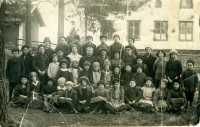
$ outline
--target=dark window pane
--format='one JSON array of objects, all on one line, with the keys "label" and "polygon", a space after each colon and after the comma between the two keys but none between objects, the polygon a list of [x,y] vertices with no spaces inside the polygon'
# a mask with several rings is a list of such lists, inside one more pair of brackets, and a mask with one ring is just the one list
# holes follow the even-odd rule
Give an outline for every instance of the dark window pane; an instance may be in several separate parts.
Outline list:
[{"label": "dark window pane", "polygon": [[135,27],[134,38],[136,39],[140,39],[140,23],[138,22],[135,23]]}]

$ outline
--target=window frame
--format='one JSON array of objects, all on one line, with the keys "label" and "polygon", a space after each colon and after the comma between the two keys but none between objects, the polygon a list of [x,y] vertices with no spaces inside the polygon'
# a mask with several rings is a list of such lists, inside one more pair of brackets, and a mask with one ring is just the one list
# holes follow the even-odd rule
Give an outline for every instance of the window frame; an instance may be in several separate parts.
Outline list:
[{"label": "window frame", "polygon": [[128,32],[129,28],[129,22],[135,22],[139,23],[139,39],[134,38],[135,34],[134,33],[133,37],[135,40],[136,41],[141,41],[141,20],[127,20],[127,38],[126,36],[127,40],[129,39],[128,34],[129,30]]},{"label": "window frame", "polygon": [[193,4],[193,0],[189,0],[191,1],[191,8],[185,7],[183,7],[181,6],[182,0],[180,0],[180,9],[193,9],[194,5]]},{"label": "window frame", "polygon": [[[182,42],[193,42],[194,37],[193,39],[194,32],[193,34],[194,27],[193,29],[194,22],[192,21],[179,21],[179,41]],[[185,40],[181,40],[180,37],[180,33],[181,29],[180,24],[182,23],[192,23],[192,29],[191,36],[191,40],[186,40],[186,36],[187,37],[185,33]]]},{"label": "window frame", "polygon": [[[168,21],[164,20],[163,21],[159,20],[154,20],[154,34],[153,41],[166,41],[167,43],[168,39]],[[158,39],[160,40],[155,39],[155,31],[156,23],[160,23],[161,22],[166,22],[167,24],[167,28],[166,32],[167,30],[166,35],[166,40]],[[162,34],[162,33],[158,33],[160,34],[160,39]]]}]

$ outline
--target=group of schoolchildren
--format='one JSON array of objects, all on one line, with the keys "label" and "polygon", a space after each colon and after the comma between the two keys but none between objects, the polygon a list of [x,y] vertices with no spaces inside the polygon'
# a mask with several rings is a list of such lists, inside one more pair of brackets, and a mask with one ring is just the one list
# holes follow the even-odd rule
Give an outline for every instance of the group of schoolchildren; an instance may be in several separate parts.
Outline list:
[{"label": "group of schoolchildren", "polygon": [[179,112],[192,105],[195,91],[198,90],[198,78],[197,73],[193,70],[194,66],[194,60],[187,60],[187,70],[183,71],[181,61],[177,60],[178,52],[172,49],[169,53],[169,60],[164,59],[166,55],[163,50],[159,50],[155,57],[152,53],[153,48],[149,45],[145,47],[145,55],[140,55],[137,49],[134,45],[134,38],[130,38],[128,41],[128,45],[124,47],[120,42],[120,36],[116,34],[113,37],[114,42],[111,46],[106,45],[107,37],[103,35],[100,36],[101,45],[97,46],[93,42],[93,36],[87,36],[86,39],[87,43],[83,45],[79,44],[80,39],[79,35],[74,35],[72,43],[67,44],[65,37],[61,37],[55,51],[51,47],[51,40],[47,37],[45,38],[43,44],[39,45],[37,54],[32,54],[29,46],[24,45],[21,49],[23,54],[19,57],[19,49],[12,49],[13,58],[8,60],[7,64],[6,75],[9,81],[9,100],[12,104],[13,107],[27,107],[31,100],[37,99],[44,101],[44,105],[43,110],[47,112],[53,112],[50,104],[58,108],[62,108],[67,110],[71,113],[112,113],[114,114],[127,112],[127,110],[133,112],[137,111],[154,112]]}]

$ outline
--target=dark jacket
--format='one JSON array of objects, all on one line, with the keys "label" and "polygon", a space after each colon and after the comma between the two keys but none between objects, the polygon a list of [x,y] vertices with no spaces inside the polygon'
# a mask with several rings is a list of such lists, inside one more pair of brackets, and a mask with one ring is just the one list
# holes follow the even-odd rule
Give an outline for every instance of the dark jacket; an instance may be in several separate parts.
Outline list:
[{"label": "dark jacket", "polygon": [[194,90],[195,92],[195,89],[198,85],[198,78],[197,73],[193,70],[189,71],[191,70],[187,70],[183,72],[181,76],[181,80],[182,88],[184,86],[185,87],[185,91],[189,91],[190,88],[192,93]]},{"label": "dark jacket", "polygon": [[146,75],[144,73],[140,73],[136,72],[138,73],[134,73],[132,78],[136,80],[136,86],[138,86],[143,87],[145,83],[146,79],[145,81]]},{"label": "dark jacket", "polygon": [[57,81],[60,77],[64,77],[66,80],[67,81],[73,81],[72,74],[71,72],[67,71],[65,71],[59,70],[57,74]]},{"label": "dark jacket", "polygon": [[132,44],[128,46],[131,46],[132,50],[132,54],[136,56],[138,55],[138,51],[136,47]]},{"label": "dark jacket", "polygon": [[97,49],[97,56],[100,56],[101,52],[100,54],[99,49],[102,45],[105,45],[106,46],[108,50],[107,55],[110,56],[110,47],[106,44],[100,44],[99,46],[98,44],[96,51]]},{"label": "dark jacket", "polygon": [[46,85],[44,86],[43,86],[41,91],[40,94],[43,95],[47,95],[51,94],[55,92],[57,92],[57,87],[53,85],[49,86],[50,85]]},{"label": "dark jacket", "polygon": [[97,57],[97,61],[100,65],[102,71],[104,69],[103,64],[104,66],[104,62],[107,58],[110,62],[110,58],[107,56],[106,55],[104,60],[101,56],[99,56]]},{"label": "dark jacket", "polygon": [[38,72],[39,70],[42,71],[46,71],[47,73],[47,69],[49,65],[49,59],[47,55],[43,54],[38,54],[34,56],[32,66],[35,72]]},{"label": "dark jacket", "polygon": [[14,92],[14,101],[15,101],[21,96],[19,95],[23,95],[29,97],[30,97],[31,93],[30,95],[30,88],[28,83],[26,87],[27,88],[22,88],[22,84],[17,84],[17,85]]},{"label": "dark jacket", "polygon": [[166,65],[165,72],[167,79],[169,76],[171,80],[174,80],[177,75],[180,79],[180,76],[182,72],[182,65],[180,61],[179,60],[175,60],[175,61],[170,60],[168,61],[167,61]]},{"label": "dark jacket", "polygon": [[132,72],[124,72],[126,73],[122,74],[121,78],[123,85],[124,90],[125,88],[129,87],[129,82],[131,81],[133,74]]},{"label": "dark jacket", "polygon": [[132,66],[136,64],[136,56],[133,54],[130,55],[126,54],[125,54],[122,59],[124,60],[125,64],[128,63],[130,63]]},{"label": "dark jacket", "polygon": [[67,44],[61,45],[63,44],[58,44],[56,48],[55,49],[55,53],[57,53],[60,48],[63,52],[64,50],[64,56],[66,56],[70,53],[69,50],[69,46]]},{"label": "dark jacket", "polygon": [[73,52],[72,51],[72,45],[76,44],[75,45],[77,46],[77,51],[79,55],[82,55],[83,54],[82,45],[78,43],[71,43],[69,45],[69,53]]},{"label": "dark jacket", "polygon": [[79,75],[78,79],[79,78],[83,76],[86,76],[89,80],[91,75],[91,74],[90,70],[86,71],[85,70],[84,68],[83,71],[82,70],[79,74]]},{"label": "dark jacket", "polygon": [[123,45],[121,43],[115,42],[111,45],[110,46],[110,59],[114,59],[115,58],[114,55],[115,53],[113,52],[117,51],[121,51],[122,48],[122,57],[124,53],[125,55],[125,50]]},{"label": "dark jacket", "polygon": [[33,57],[30,53],[30,51],[25,58],[24,60],[24,55],[21,55],[20,58],[22,59],[24,66],[25,74],[28,75],[33,71],[32,65],[33,59]]},{"label": "dark jacket", "polygon": [[149,78],[150,76],[153,80],[154,79],[155,75],[153,71],[153,67],[155,60],[156,62],[157,57],[156,57],[151,54],[150,54],[148,58],[146,53],[143,57],[143,63],[147,65],[149,74]]},{"label": "dark jacket", "polygon": [[52,48],[48,48],[47,50],[46,48],[44,54],[48,56],[50,62],[52,62],[53,61],[51,57],[54,53],[54,50]]},{"label": "dark jacket", "polygon": [[23,62],[21,58],[11,58],[13,59],[9,59],[7,63],[6,74],[6,78],[9,78],[9,82],[11,83],[15,83],[19,82],[20,78],[20,76],[24,74],[24,66]]},{"label": "dark jacket", "polygon": [[88,48],[89,46],[93,48],[93,56],[97,57],[95,56],[97,56],[96,53],[97,52],[96,49],[96,45],[94,43],[88,44],[90,43],[87,43],[83,45],[82,48],[83,52],[83,56],[84,56],[88,55],[86,53],[87,46]]},{"label": "dark jacket", "polygon": [[37,93],[40,93],[41,89],[40,90],[41,86],[42,86],[40,81],[39,80],[36,87],[33,83],[34,82],[30,82],[30,91],[33,91]]},{"label": "dark jacket", "polygon": [[133,87],[127,87],[129,88],[125,89],[124,97],[125,101],[125,103],[129,103],[130,100],[131,102],[135,100],[135,102],[138,102],[142,97],[141,90],[135,86],[136,87],[131,88]]},{"label": "dark jacket", "polygon": [[90,99],[91,99],[92,92],[90,88],[91,87],[86,87],[84,90],[80,85],[77,92],[78,97],[77,100],[80,101],[86,100],[89,104],[90,103]]},{"label": "dark jacket", "polygon": [[92,55],[93,56],[87,57],[89,56],[85,56],[81,57],[80,61],[79,62],[79,66],[82,68],[84,68],[83,64],[85,61],[89,61],[91,64],[91,65],[95,62],[97,62],[96,57]]},{"label": "dark jacket", "polygon": [[137,64],[133,66],[133,71],[132,69],[133,73],[136,73],[137,72],[137,68],[140,67],[141,67],[144,74],[148,77],[149,75],[149,73],[147,65],[143,63],[144,64]]}]

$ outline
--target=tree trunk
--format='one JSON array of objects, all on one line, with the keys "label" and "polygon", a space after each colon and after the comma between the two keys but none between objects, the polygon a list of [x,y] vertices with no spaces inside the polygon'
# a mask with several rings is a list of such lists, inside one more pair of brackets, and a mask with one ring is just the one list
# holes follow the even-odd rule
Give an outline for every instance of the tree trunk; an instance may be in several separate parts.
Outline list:
[{"label": "tree trunk", "polygon": [[31,40],[31,0],[26,0],[26,45],[30,46],[31,47],[32,47]]},{"label": "tree trunk", "polygon": [[0,126],[5,127],[6,127],[8,119],[7,114],[7,109],[5,87],[5,41],[4,34],[5,24],[4,19],[5,15],[6,3],[4,2],[2,2],[2,4],[0,8]]},{"label": "tree trunk", "polygon": [[64,13],[65,9],[64,0],[59,0],[59,7],[58,20],[58,39],[62,36],[64,36]]}]

